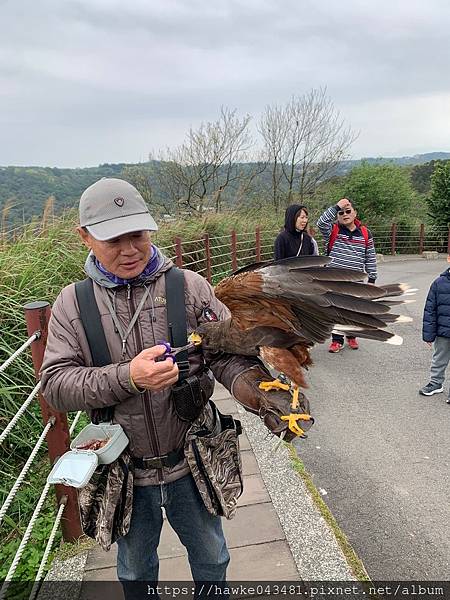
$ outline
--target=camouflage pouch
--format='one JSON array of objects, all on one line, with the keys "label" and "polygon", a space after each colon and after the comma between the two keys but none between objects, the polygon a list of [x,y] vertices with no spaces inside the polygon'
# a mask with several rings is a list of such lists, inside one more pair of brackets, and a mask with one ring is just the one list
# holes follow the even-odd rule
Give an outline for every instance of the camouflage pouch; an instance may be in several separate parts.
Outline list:
[{"label": "camouflage pouch", "polygon": [[243,479],[238,437],[242,431],[240,421],[236,420],[230,415],[222,415],[211,400],[203,412],[202,416],[195,421],[187,432],[185,444],[185,455],[195,482],[208,512],[231,519],[235,513],[238,499],[243,492]]},{"label": "camouflage pouch", "polygon": [[124,451],[114,462],[99,466],[94,473],[87,485],[81,489],[78,496],[82,529],[87,536],[96,540],[103,550],[108,551],[113,543],[119,538],[127,534],[130,526],[133,502],[134,466],[128,451]]}]

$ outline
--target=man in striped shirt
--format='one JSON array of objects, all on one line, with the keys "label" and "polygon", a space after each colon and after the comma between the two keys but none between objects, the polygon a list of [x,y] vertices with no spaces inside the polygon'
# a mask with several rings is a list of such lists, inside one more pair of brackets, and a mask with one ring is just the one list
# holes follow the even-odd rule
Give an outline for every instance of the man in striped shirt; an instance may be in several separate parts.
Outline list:
[{"label": "man in striped shirt", "polygon": [[[337,204],[325,210],[318,220],[317,225],[323,236],[327,251],[332,260],[329,266],[348,268],[366,272],[368,276],[368,283],[374,283],[377,276],[377,269],[376,254],[372,234],[357,218],[357,212],[349,199],[343,198]],[[342,349],[344,344],[344,336],[332,333],[332,343],[329,347],[329,352],[336,353]],[[347,337],[347,341],[350,348],[358,350],[358,343],[355,337]]]}]

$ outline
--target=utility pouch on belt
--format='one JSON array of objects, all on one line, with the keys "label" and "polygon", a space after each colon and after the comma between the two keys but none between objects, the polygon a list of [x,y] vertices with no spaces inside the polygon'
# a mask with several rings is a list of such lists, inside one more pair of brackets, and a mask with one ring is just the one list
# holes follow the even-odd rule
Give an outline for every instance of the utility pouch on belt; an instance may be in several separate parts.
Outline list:
[{"label": "utility pouch on belt", "polygon": [[171,397],[177,414],[180,419],[186,421],[193,421],[198,417],[207,400],[201,387],[199,378],[195,375],[187,378],[173,387],[171,393]]},{"label": "utility pouch on belt", "polygon": [[201,415],[192,424],[186,435],[184,452],[194,480],[207,510],[210,514],[217,515],[230,519],[235,515],[238,499],[243,491],[243,480],[242,467],[238,437],[242,432],[241,423],[230,415],[223,415],[211,400]]}]

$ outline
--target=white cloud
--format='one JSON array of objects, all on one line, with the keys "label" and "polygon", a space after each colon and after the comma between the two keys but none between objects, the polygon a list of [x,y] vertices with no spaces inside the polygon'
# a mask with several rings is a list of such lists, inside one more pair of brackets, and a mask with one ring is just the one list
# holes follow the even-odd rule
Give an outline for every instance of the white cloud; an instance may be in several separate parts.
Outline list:
[{"label": "white cloud", "polygon": [[403,153],[449,149],[450,123],[448,116],[450,45],[450,6],[445,0],[347,1],[263,0],[208,2],[204,0],[129,0],[126,4],[118,0],[40,0],[13,0],[0,3],[0,17],[3,26],[0,42],[0,164],[23,164],[86,165],[116,161],[134,161],[154,148],[180,143],[189,127],[216,118],[221,104],[258,116],[267,104],[287,102],[292,94],[302,94],[313,87],[326,86],[330,96],[350,125],[362,132],[353,149],[354,154],[393,154],[396,148]]}]

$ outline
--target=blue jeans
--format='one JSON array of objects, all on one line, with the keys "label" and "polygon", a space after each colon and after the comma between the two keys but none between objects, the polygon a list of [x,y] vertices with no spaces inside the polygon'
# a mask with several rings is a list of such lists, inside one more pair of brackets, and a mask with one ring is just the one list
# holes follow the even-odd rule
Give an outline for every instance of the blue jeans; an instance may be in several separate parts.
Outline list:
[{"label": "blue jeans", "polygon": [[226,570],[230,559],[222,529],[221,518],[208,513],[191,475],[189,474],[173,482],[165,484],[134,487],[133,509],[129,533],[118,540],[118,554],[117,569],[118,577],[121,582],[132,581],[144,581],[154,584],[158,581],[159,563],[157,551],[163,522],[161,506],[165,508],[168,521],[187,550],[189,563],[194,582],[225,582]]}]

